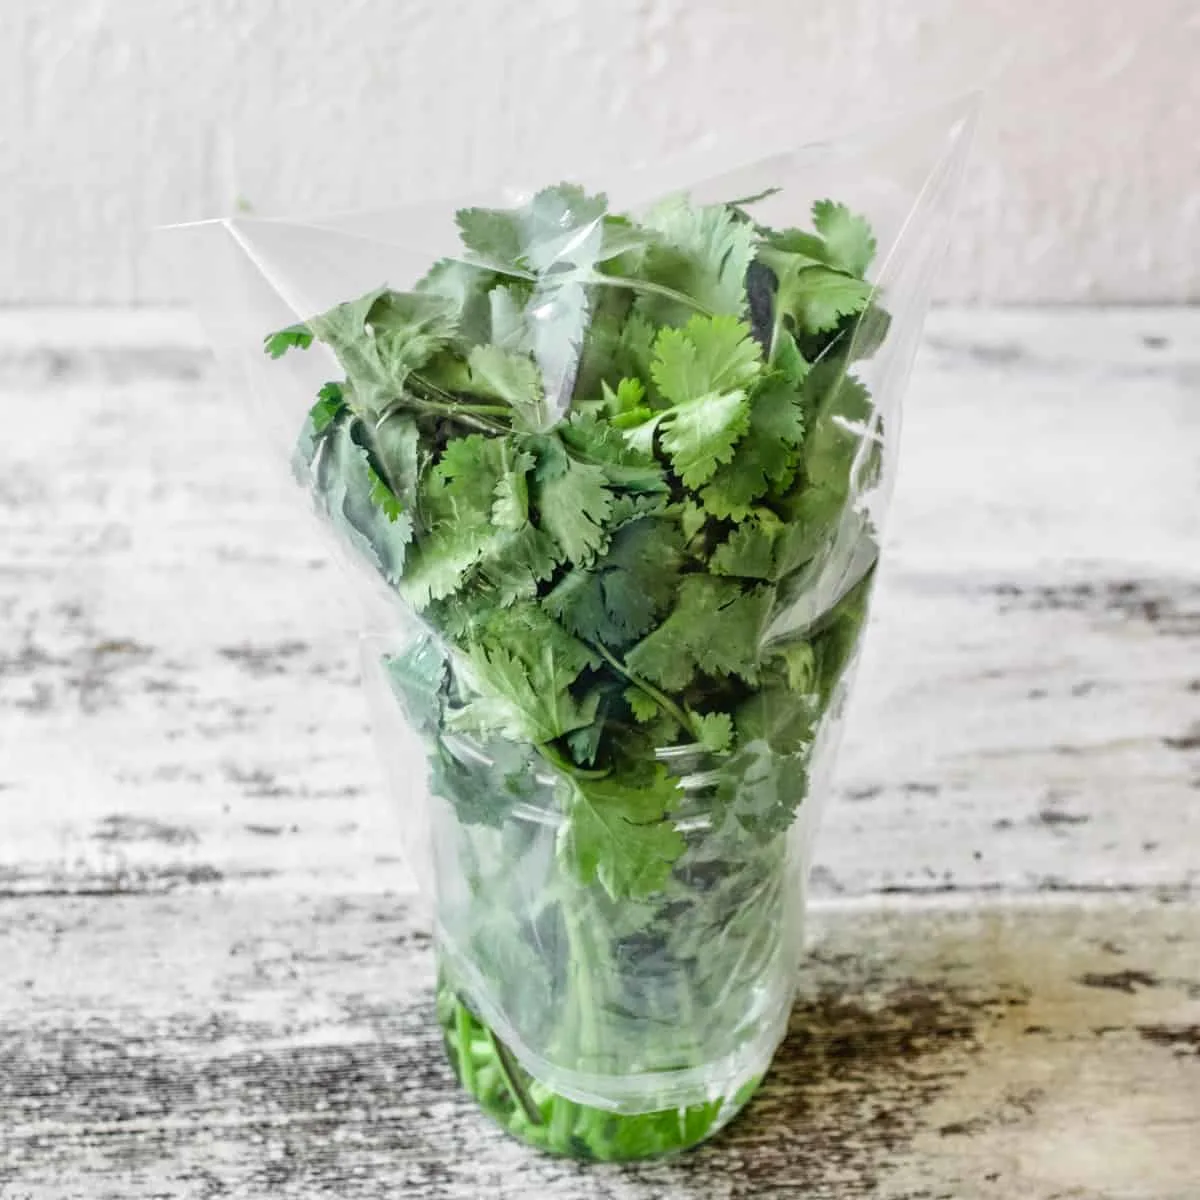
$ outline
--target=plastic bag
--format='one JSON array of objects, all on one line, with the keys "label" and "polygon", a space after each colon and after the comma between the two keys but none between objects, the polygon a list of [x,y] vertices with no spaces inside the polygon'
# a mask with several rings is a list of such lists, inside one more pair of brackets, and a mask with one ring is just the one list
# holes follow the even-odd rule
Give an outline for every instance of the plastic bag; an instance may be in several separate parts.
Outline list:
[{"label": "plastic bag", "polygon": [[973,109],[962,105],[864,137],[792,151],[708,180],[677,180],[665,196],[631,207],[565,183],[499,205],[438,206],[300,222],[237,219],[197,227],[206,265],[202,317],[256,408],[278,461],[286,459],[371,593],[363,662],[379,746],[409,833],[409,852],[433,905],[440,969],[438,1016],[462,1085],[511,1132],[553,1151],[597,1158],[631,1158],[678,1149],[713,1133],[747,1101],[784,1034],[798,965],[810,851],[861,638],[898,445],[900,405],[962,166]]}]

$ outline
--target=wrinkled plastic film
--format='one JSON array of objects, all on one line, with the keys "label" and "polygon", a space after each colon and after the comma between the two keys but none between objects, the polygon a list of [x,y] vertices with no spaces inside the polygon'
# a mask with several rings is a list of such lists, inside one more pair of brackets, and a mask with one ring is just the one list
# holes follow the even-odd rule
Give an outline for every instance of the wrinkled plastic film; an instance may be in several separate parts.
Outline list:
[{"label": "wrinkled plastic film", "polygon": [[[439,206],[293,222],[240,219],[193,228],[209,267],[200,313],[277,461],[290,461],[328,524],[342,527],[341,550],[369,599],[363,665],[377,741],[393,797],[403,811],[406,851],[433,911],[444,978],[438,1006],[449,1043],[462,1046],[465,1002],[480,1044],[502,1047],[477,1070],[500,1074],[525,1137],[540,1138],[537,1097],[552,1094],[597,1111],[621,1114],[675,1113],[707,1132],[724,1122],[766,1068],[786,1026],[803,939],[804,893],[864,625],[899,448],[900,407],[953,204],[972,119],[971,105],[957,105],[911,123],[838,143],[788,152],[684,187],[693,202],[742,202],[753,218],[773,227],[803,225],[813,203],[829,196],[868,218],[878,243],[870,302],[830,364],[811,364],[829,376],[804,437],[820,445],[828,478],[778,517],[798,534],[797,565],[771,585],[772,606],[762,622],[758,654],[788,686],[762,687],[732,761],[681,738],[654,751],[678,788],[667,822],[684,846],[664,883],[646,892],[579,875],[571,776],[528,741],[455,727],[453,715],[478,696],[478,674],[454,638],[405,599],[405,558],[387,522],[335,486],[338,472],[357,469],[357,454],[391,454],[386,395],[378,396],[380,418],[318,452],[306,425],[315,394],[343,371],[322,337],[336,342],[336,321],[364,324],[382,348],[392,321],[435,323],[444,304],[478,327],[477,342],[528,356],[542,385],[536,408],[525,417],[531,437],[557,429],[598,387],[588,357],[594,319],[613,295],[637,287],[656,323],[672,327],[678,296],[622,274],[623,256],[638,250],[639,229],[671,227],[673,197],[646,197],[626,229],[601,200],[552,191],[517,196],[520,257],[490,259],[462,249],[449,210]],[[263,355],[263,336],[298,322],[317,334],[311,347],[273,362]],[[517,1069],[529,1076],[529,1096],[508,1078]],[[487,436],[491,417],[479,405],[478,431]],[[495,282],[475,295],[479,271]]]}]

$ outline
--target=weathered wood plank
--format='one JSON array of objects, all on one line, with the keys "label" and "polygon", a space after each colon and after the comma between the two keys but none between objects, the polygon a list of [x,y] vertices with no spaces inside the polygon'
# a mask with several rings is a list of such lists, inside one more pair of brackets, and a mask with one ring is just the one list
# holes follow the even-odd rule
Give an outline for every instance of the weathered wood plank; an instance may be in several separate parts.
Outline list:
[{"label": "weathered wood plank", "polygon": [[[839,790],[818,849],[817,887],[827,893],[929,890],[1187,889],[1196,887],[1200,803],[1200,313],[1147,311],[1133,313],[937,314],[913,385],[889,552],[843,756]],[[0,448],[0,812],[0,891],[165,890],[223,879],[265,887],[403,885],[396,829],[366,735],[367,712],[356,688],[358,608],[323,539],[248,433],[186,325],[164,315],[0,316],[0,401],[19,435]]]},{"label": "weathered wood plank", "polygon": [[431,1019],[431,947],[403,901],[379,895],[338,897],[195,889],[182,897],[10,899],[0,905],[0,1055],[0,1194],[7,1200],[168,1197],[407,1196],[414,1200],[528,1197],[628,1200],[773,1197],[992,1200],[1193,1200],[1200,1165],[1200,911],[1184,903],[936,911],[914,906],[822,908],[788,1040],[763,1091],[747,1113],[709,1147],[671,1162],[624,1168],[578,1166],[529,1153],[491,1128],[454,1089]]}]

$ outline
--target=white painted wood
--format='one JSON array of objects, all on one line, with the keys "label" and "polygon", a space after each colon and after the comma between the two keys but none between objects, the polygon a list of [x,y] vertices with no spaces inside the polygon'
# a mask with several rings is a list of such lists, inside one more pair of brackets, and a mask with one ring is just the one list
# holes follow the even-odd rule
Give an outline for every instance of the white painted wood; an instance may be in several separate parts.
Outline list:
[{"label": "white painted wood", "polygon": [[445,1069],[431,1013],[432,951],[396,855],[399,840],[366,734],[354,644],[358,609],[315,526],[262,457],[186,322],[165,314],[0,313],[0,692],[0,1198],[283,1197],[605,1200],[882,1197],[886,1200],[1194,1200],[1200,1169],[1200,817],[1200,313],[937,314],[911,393],[902,480],[838,786],[819,844],[814,935],[789,1038],[757,1102],[710,1146],[671,1162],[593,1169],[528,1153],[477,1116]]},{"label": "white painted wood", "polygon": [[333,1197],[345,1200],[393,1195],[412,1200],[784,1200],[843,1200],[868,1196],[904,1200],[1194,1200],[1200,1165],[1200,926],[1195,905],[1151,903],[917,911],[909,906],[821,910],[788,1038],[763,1089],[744,1115],[710,1145],[674,1160],[626,1167],[587,1167],[529,1152],[489,1125],[457,1088],[443,1060],[432,1012],[432,954],[404,902],[382,894],[324,897],[202,889],[180,897],[16,898],[0,904],[0,1053],[0,1193],[6,1200]]},{"label": "white painted wood", "polygon": [[[870,637],[842,758],[839,785],[818,843],[817,892],[848,895],[917,890],[1195,889],[1200,861],[1200,313],[1166,309],[1104,312],[936,313],[909,396],[902,471]],[[316,526],[242,421],[238,402],[212,374],[191,323],[177,316],[55,312],[0,314],[0,400],[10,434],[0,450],[0,891],[168,889],[221,879],[264,888],[406,887],[396,825],[366,735],[367,712],[357,689],[357,604]]]}]

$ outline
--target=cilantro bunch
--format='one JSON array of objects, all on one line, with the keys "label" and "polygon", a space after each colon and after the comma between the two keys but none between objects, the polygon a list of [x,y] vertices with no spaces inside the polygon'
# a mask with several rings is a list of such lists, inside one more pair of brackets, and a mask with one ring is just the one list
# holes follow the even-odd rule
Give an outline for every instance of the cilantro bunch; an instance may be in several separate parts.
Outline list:
[{"label": "cilantro bunch", "polygon": [[[387,664],[397,696],[429,747],[432,785],[466,827],[504,829],[517,805],[553,801],[564,889],[554,899],[579,971],[537,960],[546,929],[502,914],[504,875],[477,879],[473,958],[515,1006],[544,991],[558,998],[560,1055],[604,1060],[580,1033],[590,1009],[646,1012],[646,998],[629,994],[629,945],[693,972],[705,1022],[728,1022],[728,976],[763,935],[762,962],[775,942],[747,925],[723,959],[712,944],[748,904],[772,921],[783,867],[781,840],[804,797],[813,742],[858,642],[875,547],[854,502],[879,470],[870,396],[851,368],[886,336],[888,321],[865,277],[876,247],[867,223],[833,201],[814,205],[811,229],[769,229],[752,217],[752,201],[702,207],[674,197],[636,218],[609,213],[605,199],[562,184],[518,208],[459,211],[462,256],[437,262],[410,292],[381,288],[266,338],[272,357],[320,341],[333,352],[342,374],[322,387],[298,441],[295,465],[320,509],[420,620],[424,634]],[[801,623],[788,620],[850,520],[867,565],[833,608]],[[501,1071],[520,1119],[537,1124],[510,1066]],[[587,947],[573,939],[586,910]]]}]

